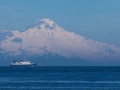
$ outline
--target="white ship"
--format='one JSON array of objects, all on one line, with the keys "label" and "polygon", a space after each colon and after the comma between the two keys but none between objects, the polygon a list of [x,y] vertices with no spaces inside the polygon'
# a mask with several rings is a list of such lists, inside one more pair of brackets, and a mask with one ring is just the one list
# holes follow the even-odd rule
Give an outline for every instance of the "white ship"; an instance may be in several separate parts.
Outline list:
[{"label": "white ship", "polygon": [[9,65],[12,66],[27,66],[30,67],[38,65],[29,61],[19,61],[15,60]]}]

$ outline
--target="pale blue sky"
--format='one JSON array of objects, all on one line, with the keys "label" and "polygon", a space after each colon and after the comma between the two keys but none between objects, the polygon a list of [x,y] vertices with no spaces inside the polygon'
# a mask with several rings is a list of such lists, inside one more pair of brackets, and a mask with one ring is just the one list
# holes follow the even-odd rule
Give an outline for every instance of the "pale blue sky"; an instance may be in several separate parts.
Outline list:
[{"label": "pale blue sky", "polygon": [[66,30],[71,32],[75,32],[77,34],[84,36],[88,38],[113,45],[120,47],[120,22],[120,0],[0,0],[0,30],[21,30],[32,24],[38,20],[45,18],[48,18],[54,21],[55,22],[60,26]]}]

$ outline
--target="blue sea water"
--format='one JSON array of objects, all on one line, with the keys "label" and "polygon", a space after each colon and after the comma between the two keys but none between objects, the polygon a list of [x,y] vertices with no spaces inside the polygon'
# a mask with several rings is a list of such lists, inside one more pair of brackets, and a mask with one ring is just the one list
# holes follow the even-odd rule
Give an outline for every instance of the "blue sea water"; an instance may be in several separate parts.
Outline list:
[{"label": "blue sea water", "polygon": [[40,66],[42,67],[0,67],[0,90],[120,90],[120,67],[103,67],[91,66],[69,67],[71,66],[63,67],[54,67],[56,66],[50,67],[44,67]]}]

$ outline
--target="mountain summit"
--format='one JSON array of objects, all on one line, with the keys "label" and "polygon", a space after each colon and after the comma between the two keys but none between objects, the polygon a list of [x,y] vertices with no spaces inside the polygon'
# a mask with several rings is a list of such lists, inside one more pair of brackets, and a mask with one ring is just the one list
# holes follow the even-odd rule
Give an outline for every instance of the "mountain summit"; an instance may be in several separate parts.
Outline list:
[{"label": "mountain summit", "polygon": [[94,63],[100,63],[104,64],[111,65],[115,62],[117,63],[120,62],[120,48],[106,44],[95,41],[76,34],[72,32],[69,32],[65,30],[49,19],[41,19],[43,20],[39,20],[32,25],[28,26],[27,28],[22,31],[10,31],[4,30],[0,31],[0,58],[2,58],[2,60],[6,60],[11,59],[9,60],[18,59],[24,59],[25,56],[28,60],[37,60],[38,63],[41,63],[37,65],[90,65]]},{"label": "mountain summit", "polygon": [[48,29],[52,30],[58,25],[51,20],[49,19],[41,19],[43,20],[39,20],[32,25],[29,26],[25,29],[23,30],[27,30],[32,28],[33,30],[33,28],[40,29]]}]

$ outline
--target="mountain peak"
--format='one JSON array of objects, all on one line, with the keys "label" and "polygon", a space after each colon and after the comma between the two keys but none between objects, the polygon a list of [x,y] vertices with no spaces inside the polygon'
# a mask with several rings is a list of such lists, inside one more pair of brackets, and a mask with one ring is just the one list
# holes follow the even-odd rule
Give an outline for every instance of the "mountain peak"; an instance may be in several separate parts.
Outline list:
[{"label": "mountain peak", "polygon": [[48,24],[51,25],[56,24],[50,19],[44,19],[36,21],[39,23],[40,22],[44,22],[44,24]]},{"label": "mountain peak", "polygon": [[35,28],[40,29],[48,29],[53,30],[55,27],[56,26],[58,25],[53,21],[50,19],[41,19],[43,20],[39,20],[32,25],[31,25],[24,29],[25,32],[26,30]]}]

